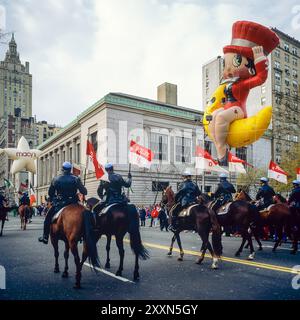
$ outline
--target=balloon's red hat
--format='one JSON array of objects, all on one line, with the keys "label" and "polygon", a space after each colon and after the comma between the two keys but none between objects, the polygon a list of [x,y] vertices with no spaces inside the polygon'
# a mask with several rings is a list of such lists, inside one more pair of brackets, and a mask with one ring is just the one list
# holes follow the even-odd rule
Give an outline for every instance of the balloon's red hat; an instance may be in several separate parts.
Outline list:
[{"label": "balloon's red hat", "polygon": [[253,59],[253,53],[252,48],[256,46],[262,46],[266,55],[270,54],[277,46],[279,43],[279,39],[275,32],[268,28],[264,26],[254,22],[246,21],[238,21],[233,24],[232,31],[232,38],[231,45],[225,46],[223,49],[224,54],[227,53],[237,53],[242,55],[248,58]]}]

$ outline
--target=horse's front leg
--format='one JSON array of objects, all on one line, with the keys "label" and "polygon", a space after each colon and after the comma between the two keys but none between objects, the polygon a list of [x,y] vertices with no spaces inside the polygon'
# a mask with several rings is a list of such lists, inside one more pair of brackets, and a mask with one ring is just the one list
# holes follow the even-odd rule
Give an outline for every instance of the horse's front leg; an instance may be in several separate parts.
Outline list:
[{"label": "horse's front leg", "polygon": [[[236,257],[239,257],[242,251],[247,240],[246,232],[247,234],[248,232],[246,231],[248,230],[244,231],[240,234],[242,234],[242,242],[238,250],[235,254]],[[250,245],[249,239],[248,241],[248,245]]]},{"label": "horse's front leg", "polygon": [[110,256],[109,258],[110,251],[111,239],[111,235],[107,235],[107,242],[106,247],[107,257],[106,261],[105,268],[109,269],[110,267]]},{"label": "horse's front leg", "polygon": [[75,284],[74,289],[80,289],[81,287],[81,272],[82,266],[80,262],[80,258],[79,256],[77,244],[76,240],[71,240],[69,244],[71,251],[74,257],[74,261],[76,266],[76,274],[75,278],[76,280]]},{"label": "horse's front leg", "polygon": [[58,273],[60,272],[59,269],[59,265],[58,261],[59,255],[58,243],[58,239],[54,236],[51,236],[51,242],[54,249],[55,264],[54,273]]},{"label": "horse's front leg", "polygon": [[198,259],[196,261],[197,264],[201,264],[204,259],[208,244],[208,235],[207,238],[202,227],[198,227],[198,233],[202,241],[202,245],[200,251],[200,255]]},{"label": "horse's front leg", "polygon": [[125,251],[124,250],[123,240],[123,236],[118,235],[118,237],[116,234],[116,242],[119,252],[120,258],[120,262],[119,267],[116,273],[117,276],[122,276],[123,266],[124,259],[124,255]]},{"label": "horse's front leg", "polygon": [[176,235],[174,234],[171,240],[171,244],[169,250],[170,251],[166,254],[169,256],[173,255],[172,254],[174,244],[176,237]]},{"label": "horse's front leg", "polygon": [[65,249],[64,253],[65,265],[64,271],[62,275],[63,278],[67,278],[69,274],[68,273],[68,268],[69,270],[68,266],[69,250],[69,245],[68,241],[65,241]]},{"label": "horse's front leg", "polygon": [[134,281],[138,281],[140,276],[139,273],[139,267],[138,256],[136,253],[135,257],[135,261],[134,276]]},{"label": "horse's front leg", "polygon": [[180,255],[178,259],[176,260],[180,261],[183,261],[184,252],[182,247],[180,235],[180,231],[177,231],[175,234],[178,246],[180,251]]}]

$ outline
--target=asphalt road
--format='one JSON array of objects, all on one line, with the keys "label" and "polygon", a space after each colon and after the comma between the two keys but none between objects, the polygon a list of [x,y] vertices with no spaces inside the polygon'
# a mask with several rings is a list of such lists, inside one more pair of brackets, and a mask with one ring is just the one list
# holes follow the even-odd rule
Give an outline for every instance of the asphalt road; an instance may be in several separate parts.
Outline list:
[{"label": "asphalt road", "polygon": [[[74,267],[73,258],[70,253],[70,275],[69,279],[63,279],[60,274],[53,274],[54,262],[52,244],[46,245],[41,244],[36,240],[41,233],[43,218],[35,217],[26,231],[21,231],[18,218],[12,218],[6,223],[3,236],[0,240],[0,264],[6,268],[6,290],[0,290],[0,300],[23,299],[40,299],[45,300],[60,299],[64,300],[75,299],[101,300],[120,299],[136,300],[141,299],[176,299],[189,300],[212,299],[300,299],[300,291],[292,288],[292,279],[297,286],[297,275],[292,273],[292,268],[300,263],[300,251],[295,257],[289,254],[290,244],[283,244],[276,254],[271,252],[272,242],[264,242],[264,251],[256,253],[255,261],[251,262],[247,260],[248,252],[244,252],[240,258],[235,258],[234,253],[242,240],[238,238],[223,238],[223,259],[218,270],[211,270],[211,260],[208,256],[201,265],[195,264],[196,257],[200,248],[201,242],[198,236],[190,232],[182,234],[182,240],[185,251],[184,262],[177,261],[178,252],[174,251],[174,257],[166,256],[171,237],[171,233],[160,231],[158,227],[151,227],[147,226],[142,228],[142,238],[151,255],[150,260],[140,262],[140,281],[136,283],[132,281],[134,262],[134,257],[126,241],[125,246],[125,257],[123,278],[115,278],[114,274],[118,268],[119,255],[113,240],[111,251],[111,268],[108,273],[100,272],[96,274],[87,266],[83,267],[82,284],[83,288],[79,290],[73,290],[74,278]],[[98,243],[101,260],[104,266],[105,260],[105,237]],[[63,242],[60,246],[60,269],[63,270],[64,261],[63,256]]]}]

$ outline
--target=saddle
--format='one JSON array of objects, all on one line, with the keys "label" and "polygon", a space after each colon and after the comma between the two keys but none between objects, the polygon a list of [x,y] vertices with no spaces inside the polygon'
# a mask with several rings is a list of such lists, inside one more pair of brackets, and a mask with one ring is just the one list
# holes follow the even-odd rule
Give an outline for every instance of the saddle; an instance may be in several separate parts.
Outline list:
[{"label": "saddle", "polygon": [[64,207],[60,209],[57,213],[55,213],[52,219],[52,223],[55,223],[58,219],[60,215],[66,206],[64,206]]},{"label": "saddle", "polygon": [[186,208],[185,208],[179,212],[178,217],[185,217],[190,216],[190,213],[191,209],[199,205],[200,204],[193,204],[191,205]]},{"label": "saddle", "polygon": [[122,206],[124,204],[118,203],[114,203],[104,207],[105,208],[101,208],[101,203],[102,205],[101,201],[98,201],[91,209],[91,211],[95,212],[98,216],[100,216],[108,213],[111,208],[118,206]]},{"label": "saddle", "polygon": [[258,212],[262,213],[268,213],[270,210],[275,204],[272,204],[270,205],[266,208],[263,209]]},{"label": "saddle", "polygon": [[223,215],[227,214],[229,210],[232,203],[233,202],[228,202],[224,204],[219,208],[218,207],[216,214],[219,215]]}]

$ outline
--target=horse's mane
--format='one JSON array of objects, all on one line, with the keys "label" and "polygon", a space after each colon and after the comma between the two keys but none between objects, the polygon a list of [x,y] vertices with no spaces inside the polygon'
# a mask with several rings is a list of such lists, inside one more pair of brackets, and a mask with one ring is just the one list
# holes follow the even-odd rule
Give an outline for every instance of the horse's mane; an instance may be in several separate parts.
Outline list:
[{"label": "horse's mane", "polygon": [[249,195],[245,190],[241,189],[240,192],[243,192],[245,196],[247,201],[252,201],[252,199]]},{"label": "horse's mane", "polygon": [[286,203],[287,203],[286,197],[285,199],[280,193],[278,193],[274,196],[278,197],[281,202]]}]

